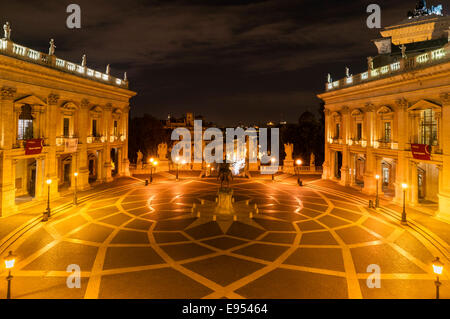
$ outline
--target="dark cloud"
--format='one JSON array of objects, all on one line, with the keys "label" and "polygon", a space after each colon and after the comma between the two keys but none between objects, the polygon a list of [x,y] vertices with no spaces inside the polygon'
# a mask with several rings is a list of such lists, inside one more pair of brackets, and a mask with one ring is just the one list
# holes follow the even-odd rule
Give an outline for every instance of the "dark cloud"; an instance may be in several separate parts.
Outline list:
[{"label": "dark cloud", "polygon": [[[235,0],[147,1],[141,0],[121,1],[111,0],[67,1],[63,0],[43,1],[4,1],[0,5],[1,18],[13,24],[13,41],[47,52],[49,38],[55,38],[58,57],[80,63],[82,54],[87,54],[89,67],[103,70],[106,64],[111,64],[113,75],[121,76],[127,70],[132,88],[139,93],[132,103],[133,114],[149,113],[164,118],[169,112],[180,114],[189,111],[204,115],[206,119],[232,125],[236,120],[249,122],[280,120],[281,114],[289,121],[295,121],[303,111],[316,109],[318,101],[314,95],[322,90],[326,73],[330,72],[337,78],[344,75],[344,67],[348,65],[353,73],[359,73],[366,64],[365,57],[376,52],[370,40],[379,36],[377,31],[366,28],[366,8],[372,1],[279,0],[253,1]],[[387,25],[400,21],[415,4],[414,0],[388,1],[378,1],[382,9],[382,24]],[[69,31],[65,25],[67,5],[74,2],[82,8],[82,29]]]}]

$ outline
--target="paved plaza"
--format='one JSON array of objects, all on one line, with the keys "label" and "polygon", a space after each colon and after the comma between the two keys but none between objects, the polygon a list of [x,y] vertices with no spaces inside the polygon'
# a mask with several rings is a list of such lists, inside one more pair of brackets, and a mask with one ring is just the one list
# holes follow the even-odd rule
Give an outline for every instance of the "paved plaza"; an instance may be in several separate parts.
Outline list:
[{"label": "paved plaza", "polygon": [[[236,220],[224,220],[202,213],[202,204],[214,203],[219,185],[215,179],[191,177],[177,181],[166,173],[155,177],[155,182],[148,186],[136,179],[103,190],[80,204],[54,216],[46,223],[40,223],[15,241],[11,247],[17,256],[17,264],[13,273],[12,298],[147,298],[154,299],[177,298],[290,298],[435,298],[435,289],[431,263],[435,256],[442,256],[438,248],[411,227],[402,225],[395,219],[379,211],[369,210],[361,199],[320,186],[320,181],[309,180],[303,188],[296,185],[294,178],[272,182],[269,178],[235,179],[232,183],[236,204],[249,214],[240,214]],[[72,263],[81,268],[81,287],[70,289],[66,286],[67,268]],[[368,288],[368,265],[379,265],[381,272],[381,288]],[[449,278],[445,275],[442,280],[441,298],[450,298]],[[5,285],[0,294],[6,289],[5,272],[1,272],[0,282]]]}]

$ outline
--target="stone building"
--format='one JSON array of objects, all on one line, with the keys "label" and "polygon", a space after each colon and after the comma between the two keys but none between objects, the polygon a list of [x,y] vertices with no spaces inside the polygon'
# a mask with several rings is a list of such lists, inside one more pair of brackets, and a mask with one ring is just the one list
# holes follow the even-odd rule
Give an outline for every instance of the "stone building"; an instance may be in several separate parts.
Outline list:
[{"label": "stone building", "polygon": [[[83,56],[81,65],[63,60],[54,55],[55,47],[52,39],[50,43],[49,54],[39,52],[15,43],[11,39],[11,26],[7,23],[4,27],[4,36],[0,41],[0,212],[0,216],[6,216],[17,211],[18,204],[32,200],[37,201],[46,199],[48,194],[47,180],[51,179],[50,190],[51,198],[57,198],[62,189],[72,189],[76,180],[78,189],[83,190],[88,189],[92,183],[111,181],[114,175],[128,175],[128,129],[129,99],[136,94],[128,89],[128,81],[110,76],[108,66],[105,73],[92,70],[86,66],[86,56]],[[73,176],[76,171],[79,177]]]},{"label": "stone building", "polygon": [[381,30],[382,38],[373,41],[378,49],[378,56],[368,58],[368,66],[365,72],[353,76],[346,67],[346,76],[342,79],[334,81],[328,76],[325,92],[318,95],[325,103],[326,124],[325,157],[323,179],[337,180],[343,185],[349,185],[361,188],[364,193],[375,194],[377,185],[376,174],[379,178],[380,193],[396,202],[401,202],[403,197],[402,184],[407,184],[406,199],[408,205],[427,207],[424,211],[430,211],[443,218],[450,220],[450,35],[450,17],[442,15],[440,7],[429,10],[420,2],[414,14],[404,21]]}]

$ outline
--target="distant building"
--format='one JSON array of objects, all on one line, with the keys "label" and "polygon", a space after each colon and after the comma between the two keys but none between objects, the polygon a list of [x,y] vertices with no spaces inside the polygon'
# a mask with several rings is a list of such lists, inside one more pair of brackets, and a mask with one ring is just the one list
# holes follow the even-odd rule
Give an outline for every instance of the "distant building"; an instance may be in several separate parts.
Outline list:
[{"label": "distant building", "polygon": [[326,91],[318,96],[325,102],[326,125],[325,156],[323,179],[338,180],[343,185],[359,186],[365,194],[375,194],[377,182],[376,175],[380,177],[380,191],[400,203],[402,199],[402,184],[407,184],[407,204],[437,209],[438,216],[450,220],[450,29],[450,17],[441,15],[441,7],[426,8],[424,1],[420,1],[415,11],[410,13],[410,17],[399,23],[385,28],[380,34],[384,37],[373,41],[378,49],[378,56],[368,58],[368,69],[364,72],[352,76],[347,68],[345,78],[333,82],[329,74]]},{"label": "distant building", "polygon": [[136,94],[128,89],[128,81],[109,76],[109,66],[105,73],[87,68],[85,56],[81,65],[63,60],[54,55],[54,45],[52,40],[48,55],[12,42],[9,24],[4,25],[5,36],[0,41],[0,216],[5,216],[15,212],[19,203],[30,200],[38,201],[46,199],[48,194],[46,180],[51,180],[50,191],[52,200],[58,196],[61,188],[73,188],[76,179],[73,173],[78,172],[77,183],[78,190],[88,189],[93,181],[103,182],[110,181],[114,175],[126,175],[128,171],[128,129],[129,99]]}]

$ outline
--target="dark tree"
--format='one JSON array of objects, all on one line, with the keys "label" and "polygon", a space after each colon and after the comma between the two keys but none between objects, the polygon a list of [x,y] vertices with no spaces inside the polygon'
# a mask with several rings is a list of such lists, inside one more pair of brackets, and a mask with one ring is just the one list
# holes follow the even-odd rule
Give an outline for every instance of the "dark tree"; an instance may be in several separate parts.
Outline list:
[{"label": "dark tree", "polygon": [[306,111],[299,116],[298,124],[289,124],[280,129],[281,143],[280,148],[282,152],[281,157],[285,156],[283,147],[285,143],[292,143],[294,146],[294,159],[301,158],[305,165],[309,165],[311,152],[315,154],[315,163],[318,167],[323,163],[324,153],[324,124],[323,103],[319,107],[318,119],[313,113]]},{"label": "dark tree", "polygon": [[136,162],[137,157],[136,153],[140,150],[143,154],[144,160],[151,156],[156,156],[158,144],[165,142],[169,144],[170,139],[170,135],[164,128],[160,120],[148,114],[145,114],[141,117],[135,117],[130,120],[129,127],[129,147],[128,152],[129,158],[132,163]]}]

